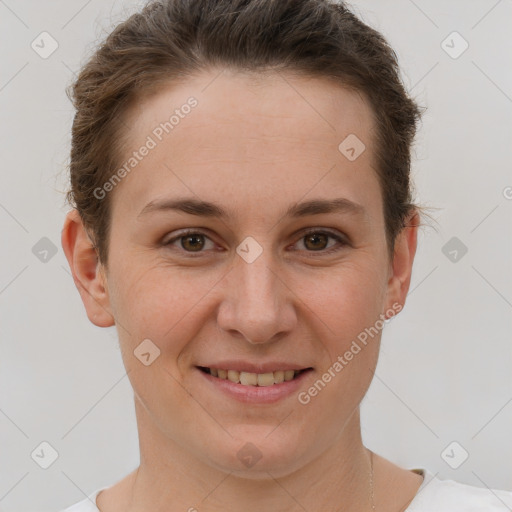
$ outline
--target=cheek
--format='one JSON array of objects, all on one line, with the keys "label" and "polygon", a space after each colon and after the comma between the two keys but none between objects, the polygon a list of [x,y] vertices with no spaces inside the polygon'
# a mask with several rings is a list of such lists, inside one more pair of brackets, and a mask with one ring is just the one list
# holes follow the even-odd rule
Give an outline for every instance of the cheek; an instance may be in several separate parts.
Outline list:
[{"label": "cheek", "polygon": [[314,313],[311,317],[315,317],[315,333],[320,336],[325,353],[317,374],[317,378],[300,396],[301,402],[312,417],[318,418],[325,424],[331,423],[332,436],[358,406],[366,393],[371,382],[378,359],[381,333],[383,322],[379,316],[383,311],[383,276],[376,266],[372,268],[366,266],[357,268],[355,266],[343,272],[339,272],[327,282],[319,283],[310,290],[308,305]]},{"label": "cheek", "polygon": [[165,352],[176,352],[183,348],[179,345],[185,343],[201,325],[198,317],[201,313],[201,306],[208,302],[208,293],[222,277],[220,273],[212,271],[199,274],[197,268],[192,275],[184,269],[174,268],[169,265],[161,264],[149,265],[147,263],[143,266],[120,264],[116,269],[116,274],[111,277],[115,285],[111,300],[116,321],[127,330],[119,329],[125,344],[136,345],[146,338],[153,340]]},{"label": "cheek", "polygon": [[[161,350],[163,356],[175,356],[183,351],[188,342],[200,333],[206,322],[215,322],[214,311],[229,290],[223,290],[221,296],[216,294],[228,269],[222,267],[206,269],[177,267],[161,262],[138,261],[137,255],[133,254],[128,258],[117,258],[112,266],[114,272],[111,276],[111,303],[116,320],[120,324],[119,335],[123,344],[132,350],[146,338],[155,342]],[[381,262],[374,257],[370,251],[360,251],[354,259],[349,258],[337,266],[322,269],[318,268],[287,273],[286,280],[297,298],[295,306],[299,317],[299,324],[310,330],[315,338],[320,338],[331,360],[344,353],[348,345],[367,327],[373,325],[382,311],[385,289]]]},{"label": "cheek", "polygon": [[383,311],[385,292],[385,280],[376,261],[374,265],[347,265],[337,271],[331,273],[329,277],[316,282],[315,286],[305,284],[302,294],[311,310],[320,323],[324,325],[323,331],[326,335],[324,344],[328,351],[331,361],[350,347],[351,342],[356,339],[365,329],[373,326]]}]

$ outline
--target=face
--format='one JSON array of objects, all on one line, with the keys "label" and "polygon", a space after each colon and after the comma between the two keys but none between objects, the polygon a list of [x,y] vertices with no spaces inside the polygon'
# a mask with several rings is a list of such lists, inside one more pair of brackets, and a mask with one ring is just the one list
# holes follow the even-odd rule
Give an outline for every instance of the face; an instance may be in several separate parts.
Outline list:
[{"label": "face", "polygon": [[[151,432],[164,450],[178,446],[209,466],[229,471],[248,471],[243,455],[260,459],[253,470],[284,474],[300,467],[336,443],[368,389],[377,361],[383,320],[399,310],[405,296],[401,284],[409,278],[410,260],[394,268],[386,246],[383,204],[374,161],[374,124],[372,111],[361,96],[326,81],[281,75],[255,77],[220,71],[202,74],[181,84],[167,87],[132,108],[126,120],[130,127],[127,160],[144,145],[151,148],[112,190],[112,219],[104,304],[117,325],[124,362],[135,393],[140,437]],[[271,374],[260,378],[260,386],[245,386],[205,373],[201,368],[228,370],[235,381],[239,372]],[[304,370],[292,380],[268,385],[282,379],[280,370]],[[178,108],[172,127],[162,131],[162,126]],[[361,146],[354,146],[355,135],[366,147],[357,157]],[[184,107],[191,96],[196,99],[192,108]]]}]

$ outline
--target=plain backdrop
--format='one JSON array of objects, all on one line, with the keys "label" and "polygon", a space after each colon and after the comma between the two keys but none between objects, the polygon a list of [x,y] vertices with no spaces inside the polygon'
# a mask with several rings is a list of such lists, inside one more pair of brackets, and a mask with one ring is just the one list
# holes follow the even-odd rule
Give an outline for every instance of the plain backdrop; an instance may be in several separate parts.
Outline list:
[{"label": "plain backdrop", "polygon": [[[487,0],[358,0],[351,2],[356,13],[386,36],[398,54],[406,86],[420,104],[427,107],[412,156],[417,201],[434,209],[435,223],[421,230],[411,286],[405,309],[385,328],[380,359],[373,382],[362,406],[363,441],[370,449],[406,468],[425,467],[439,476],[482,487],[512,489],[512,257],[512,66],[512,2]],[[100,329],[89,323],[59,242],[67,206],[64,199],[73,109],[64,90],[99,40],[142,2],[103,0],[0,0],[0,31],[2,58],[0,79],[1,147],[0,226],[2,232],[0,278],[0,509],[5,512],[56,511],[82,499],[97,488],[114,484],[138,465],[139,455],[132,391],[122,365],[115,329]],[[45,58],[32,48],[43,36],[47,52],[55,40],[57,49]],[[58,458],[45,470],[40,466],[53,455]]]}]

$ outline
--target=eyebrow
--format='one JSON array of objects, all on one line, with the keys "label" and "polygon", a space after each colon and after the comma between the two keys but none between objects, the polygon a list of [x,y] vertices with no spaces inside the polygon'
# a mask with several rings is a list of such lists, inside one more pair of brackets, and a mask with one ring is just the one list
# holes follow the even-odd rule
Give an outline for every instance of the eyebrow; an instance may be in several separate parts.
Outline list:
[{"label": "eyebrow", "polygon": [[[228,220],[231,216],[225,209],[214,203],[192,198],[179,198],[175,199],[167,199],[159,201],[151,201],[139,213],[138,217],[153,212],[172,211],[176,211],[198,216],[217,218]],[[295,204],[289,207],[284,216],[287,217],[297,218],[306,216],[331,213],[344,213],[361,216],[367,216],[366,210],[362,205],[345,198],[336,198],[334,199],[315,199]]]}]

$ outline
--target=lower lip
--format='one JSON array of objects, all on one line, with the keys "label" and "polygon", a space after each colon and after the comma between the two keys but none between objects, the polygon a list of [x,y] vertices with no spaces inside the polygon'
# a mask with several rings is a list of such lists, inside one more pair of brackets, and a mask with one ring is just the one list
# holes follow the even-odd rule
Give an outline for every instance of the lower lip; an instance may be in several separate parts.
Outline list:
[{"label": "lower lip", "polygon": [[292,380],[269,386],[250,386],[232,382],[227,379],[221,379],[196,368],[198,372],[204,379],[218,390],[239,401],[245,403],[259,403],[263,404],[274,403],[297,392],[302,383],[309,375],[312,371],[312,369],[305,370]]}]

